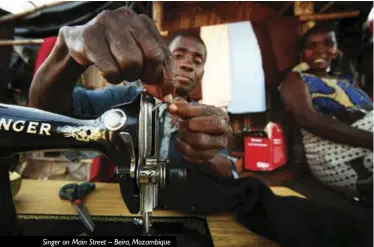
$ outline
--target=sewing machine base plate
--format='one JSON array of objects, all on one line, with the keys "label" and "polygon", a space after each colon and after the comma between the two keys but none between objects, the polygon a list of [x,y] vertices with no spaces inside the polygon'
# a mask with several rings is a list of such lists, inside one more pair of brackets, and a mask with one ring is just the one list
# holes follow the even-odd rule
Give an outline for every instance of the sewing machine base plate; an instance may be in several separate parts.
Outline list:
[{"label": "sewing machine base plate", "polygon": [[[142,234],[143,226],[136,226],[133,222],[134,217],[95,216],[92,216],[95,226],[95,231],[92,233],[88,231],[80,220],[78,216],[68,215],[46,215],[24,214],[19,214],[19,222],[22,226],[24,236],[138,236]],[[151,235],[168,235],[177,236],[178,247],[185,247],[189,246],[197,247],[201,246],[208,247],[214,247],[212,239],[206,219],[198,217],[153,217],[153,224],[151,228]]]}]

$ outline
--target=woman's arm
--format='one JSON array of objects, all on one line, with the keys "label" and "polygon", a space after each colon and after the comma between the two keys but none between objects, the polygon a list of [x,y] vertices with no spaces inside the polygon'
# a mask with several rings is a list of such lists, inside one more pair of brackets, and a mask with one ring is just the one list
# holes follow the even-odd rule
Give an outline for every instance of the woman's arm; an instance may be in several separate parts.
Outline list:
[{"label": "woman's arm", "polygon": [[355,128],[320,113],[314,109],[312,103],[306,83],[300,78],[299,74],[292,72],[287,76],[280,89],[282,99],[285,104],[288,111],[290,111],[299,125],[306,130],[322,138],[335,142],[368,149],[373,151],[373,133]]}]

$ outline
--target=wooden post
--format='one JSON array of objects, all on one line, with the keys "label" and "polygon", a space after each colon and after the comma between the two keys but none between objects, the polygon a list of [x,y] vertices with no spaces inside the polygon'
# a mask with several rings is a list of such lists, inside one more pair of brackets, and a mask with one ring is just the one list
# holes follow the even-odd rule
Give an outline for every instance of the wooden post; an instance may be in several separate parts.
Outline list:
[{"label": "wooden post", "polygon": [[155,24],[161,33],[162,29],[163,21],[163,2],[159,1],[155,1],[151,4],[153,5],[152,10],[153,10],[152,17]]},{"label": "wooden post", "polygon": [[[310,1],[295,1],[294,4],[294,14],[295,16],[299,16],[301,18],[304,16],[310,16],[314,14],[314,2]],[[314,21],[309,21],[301,25],[301,28],[300,33],[304,33],[316,24],[315,23]]]},{"label": "wooden post", "polygon": [[161,36],[165,36],[164,37],[168,36],[168,32],[163,30],[163,25],[164,7],[163,2],[157,1],[153,2],[152,3],[152,9],[153,13],[152,14],[152,18],[155,23],[156,26],[160,32]]},{"label": "wooden post", "polygon": [[[11,74],[9,68],[8,70],[12,55],[13,47],[7,46],[0,47],[0,55],[1,53],[0,60],[0,103],[10,104],[13,103],[12,99],[9,94],[8,88],[8,84],[11,79]],[[14,27],[11,23],[8,23],[0,25],[0,39],[12,39],[14,35]]]},{"label": "wooden post", "polygon": [[314,2],[310,1],[295,1],[294,4],[294,15],[297,16],[310,15],[314,13]]}]

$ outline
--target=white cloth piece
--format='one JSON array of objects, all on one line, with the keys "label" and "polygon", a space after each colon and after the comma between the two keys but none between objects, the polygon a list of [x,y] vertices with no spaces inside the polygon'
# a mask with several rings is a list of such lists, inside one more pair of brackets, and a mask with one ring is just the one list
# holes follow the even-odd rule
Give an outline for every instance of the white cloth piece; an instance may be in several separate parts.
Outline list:
[{"label": "white cloth piece", "polygon": [[[352,195],[356,197],[356,182],[358,177],[356,173],[347,162],[360,158],[363,158],[363,164],[369,171],[373,171],[373,161],[372,159],[373,153],[366,149],[354,147],[347,145],[338,144],[321,138],[303,129],[302,130],[303,141],[307,162],[312,173],[315,177],[323,183],[336,189]],[[363,118],[355,122],[352,127],[373,132],[373,113],[372,111]]]},{"label": "white cloth piece", "polygon": [[205,66],[205,71],[202,83],[202,104],[212,105],[218,107],[227,107],[231,99],[230,70],[230,66],[228,30],[228,26],[224,24],[222,25],[206,26],[201,28],[200,35],[204,42],[207,48],[207,60]]},{"label": "white cloth piece", "polygon": [[202,83],[202,103],[222,108],[234,114],[262,112],[266,111],[266,102],[265,81],[260,48],[257,40],[256,35],[250,22],[246,21],[242,22],[202,27],[200,34],[206,45],[208,54],[205,69],[205,74]]},{"label": "white cloth piece", "polygon": [[228,107],[228,112],[235,114],[253,113],[266,111],[266,103],[265,82],[261,52],[256,35],[250,22],[247,21],[230,24],[228,24],[229,36],[230,66],[231,96],[231,101]]}]

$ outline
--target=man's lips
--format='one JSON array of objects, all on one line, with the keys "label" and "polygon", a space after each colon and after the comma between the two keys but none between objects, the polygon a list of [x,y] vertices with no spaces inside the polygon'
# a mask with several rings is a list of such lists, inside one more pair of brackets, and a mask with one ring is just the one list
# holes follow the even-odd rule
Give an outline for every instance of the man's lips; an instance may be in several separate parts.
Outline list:
[{"label": "man's lips", "polygon": [[184,84],[188,84],[191,83],[192,80],[189,78],[184,76],[176,75],[175,77],[175,81],[176,80]]}]

